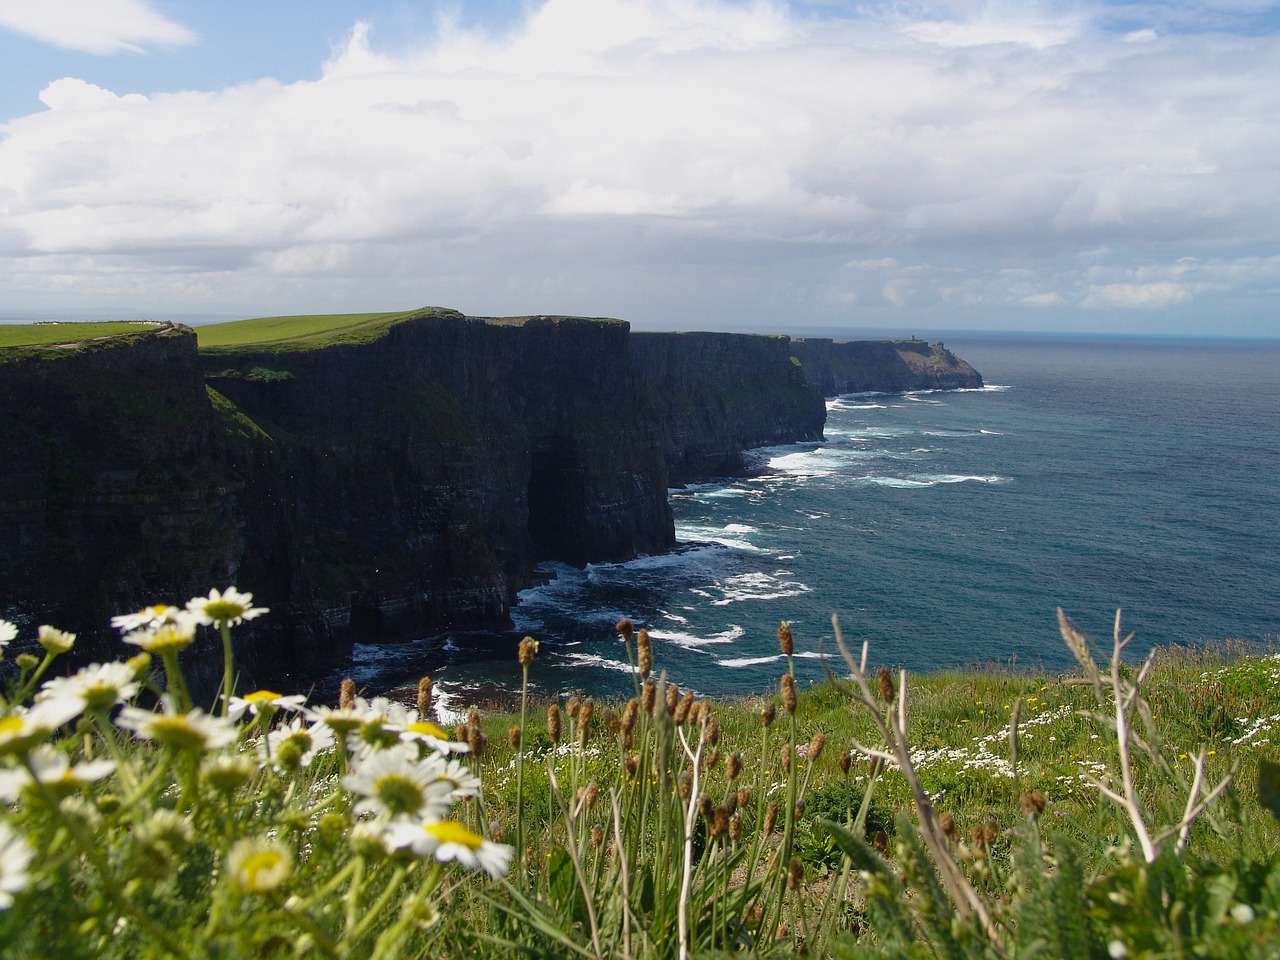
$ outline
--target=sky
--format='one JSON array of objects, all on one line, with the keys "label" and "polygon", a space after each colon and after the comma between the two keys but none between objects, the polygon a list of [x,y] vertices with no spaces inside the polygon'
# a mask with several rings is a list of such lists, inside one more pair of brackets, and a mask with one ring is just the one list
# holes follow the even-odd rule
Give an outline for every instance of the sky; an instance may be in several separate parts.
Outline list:
[{"label": "sky", "polygon": [[1280,337],[1280,4],[1248,0],[1064,0],[849,2],[842,0],[359,0],[0,0],[0,319],[140,317],[198,320],[286,314],[369,312],[439,304],[476,316],[548,313],[622,317],[638,328],[770,330],[864,328]]}]

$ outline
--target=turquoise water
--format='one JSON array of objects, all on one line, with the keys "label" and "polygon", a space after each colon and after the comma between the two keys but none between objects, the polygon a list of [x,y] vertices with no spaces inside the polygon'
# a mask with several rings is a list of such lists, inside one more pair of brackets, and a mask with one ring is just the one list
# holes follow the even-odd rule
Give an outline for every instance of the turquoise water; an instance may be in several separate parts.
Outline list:
[{"label": "turquoise water", "polygon": [[[1107,639],[1118,606],[1138,654],[1151,645],[1225,638],[1270,639],[1280,627],[1280,344],[1039,338],[949,337],[947,345],[983,373],[986,390],[859,395],[830,400],[825,442],[756,451],[760,475],[671,492],[681,550],[672,555],[579,570],[554,566],[555,581],[522,594],[515,627],[545,642],[532,679],[545,692],[623,693],[630,688],[625,655],[611,627],[623,615],[651,629],[657,665],[682,686],[715,696],[765,691],[783,670],[775,636],[779,620],[791,620],[805,677],[821,678],[820,638],[831,651],[831,613],[838,613],[850,639],[870,641],[871,661],[915,670],[1000,662],[1065,669],[1070,661],[1057,634],[1055,611],[1061,605],[1092,637]],[[430,668],[455,701],[518,684],[518,669],[507,649],[495,660],[475,636],[438,639],[398,648],[357,647],[357,662],[344,666],[371,687]]]}]

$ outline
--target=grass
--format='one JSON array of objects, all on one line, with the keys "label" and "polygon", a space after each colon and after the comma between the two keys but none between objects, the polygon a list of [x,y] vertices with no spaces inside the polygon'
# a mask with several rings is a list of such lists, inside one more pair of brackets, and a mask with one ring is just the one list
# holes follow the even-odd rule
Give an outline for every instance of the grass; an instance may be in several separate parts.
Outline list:
[{"label": "grass", "polygon": [[379,339],[395,324],[419,317],[438,315],[454,315],[453,311],[430,307],[400,312],[264,317],[196,327],[197,340],[202,353],[234,353],[249,348],[262,348],[272,351],[310,350],[341,344],[367,343]]},{"label": "grass", "polygon": [[[711,702],[666,686],[658,662],[635,702],[556,698],[513,711],[469,712],[452,737],[471,748],[448,773],[434,748],[405,736],[449,737],[415,722],[430,693],[424,684],[413,707],[343,694],[344,711],[312,713],[310,729],[286,698],[263,690],[246,697],[263,711],[237,722],[188,713],[173,627],[157,620],[130,639],[165,661],[163,674],[136,658],[123,674],[171,697],[162,724],[148,711],[113,711],[98,694],[71,734],[55,735],[68,692],[46,688],[45,699],[22,711],[65,638],[40,636],[47,657],[22,656],[0,707],[0,838],[0,938],[15,956],[518,957],[662,958],[775,956],[1014,958],[1272,957],[1280,930],[1280,830],[1272,729],[1280,730],[1280,658],[1236,645],[1162,651],[1148,672],[1126,664],[1073,678],[996,669],[879,678],[879,694],[843,678],[791,694],[790,666],[769,697]],[[404,811],[448,789],[451,825],[412,821],[409,839],[438,828],[451,844],[406,845]],[[1135,838],[1185,821],[1187,852],[1169,842],[1149,858],[1138,855]],[[1234,769],[1236,786],[1200,816],[1187,816],[1187,803]],[[525,641],[511,677],[537,680],[536,643]],[[1122,771],[1135,788],[1127,806],[1104,799],[1092,777],[1119,790]],[[629,659],[646,664],[645,636],[623,629]],[[223,627],[224,684],[234,676],[229,632]],[[1116,694],[1126,706],[1124,723],[1115,722]],[[1203,777],[1192,774],[1203,743]]]},{"label": "grass", "polygon": [[73,344],[89,340],[139,333],[156,328],[160,324],[150,321],[111,321],[107,322],[45,322],[32,324],[0,325],[0,348]]}]

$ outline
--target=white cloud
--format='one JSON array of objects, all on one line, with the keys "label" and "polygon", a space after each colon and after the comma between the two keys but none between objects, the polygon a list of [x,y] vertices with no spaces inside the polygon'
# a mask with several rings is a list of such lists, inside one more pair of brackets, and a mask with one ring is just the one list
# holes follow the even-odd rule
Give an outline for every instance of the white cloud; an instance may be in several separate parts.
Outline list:
[{"label": "white cloud", "polygon": [[1220,271],[1217,281],[1131,274],[1129,260],[1231,262],[1273,251],[1280,212],[1280,161],[1274,148],[1280,113],[1280,44],[1275,37],[1153,36],[1138,44],[1098,32],[1081,15],[1009,16],[805,20],[778,3],[730,4],[707,0],[548,0],[511,33],[494,36],[448,27],[427,47],[392,54],[375,46],[377,32],[359,23],[316,80],[142,96],[65,77],[40,93],[47,110],[0,126],[0,283],[31,298],[80,285],[81,297],[240,298],[265,311],[439,302],[475,312],[518,310],[606,313],[644,321],[680,310],[738,318],[746,311],[797,314],[855,302],[863,309],[1031,308],[1071,301],[1100,309],[1169,305],[1232,292],[1246,300],[1271,283],[1248,271]]},{"label": "white cloud", "polygon": [[0,26],[62,48],[104,55],[125,51],[141,53],[146,46],[181,46],[196,42],[197,37],[190,29],[163,16],[142,0],[0,0]]}]

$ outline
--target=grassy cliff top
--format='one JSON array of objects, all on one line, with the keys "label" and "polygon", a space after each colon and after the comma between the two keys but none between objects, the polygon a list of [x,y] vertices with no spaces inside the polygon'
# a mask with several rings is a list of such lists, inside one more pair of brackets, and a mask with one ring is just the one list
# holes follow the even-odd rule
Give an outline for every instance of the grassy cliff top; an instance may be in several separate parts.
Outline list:
[{"label": "grassy cliff top", "polygon": [[105,322],[43,322],[30,324],[0,325],[0,348],[58,345],[73,345],[89,340],[96,340],[128,334],[134,334],[159,327],[160,321],[109,321]]},{"label": "grassy cliff top", "polygon": [[200,350],[208,352],[233,352],[248,347],[261,347],[274,351],[298,351],[318,349],[334,345],[365,343],[380,339],[392,326],[418,317],[452,315],[456,312],[440,308],[428,307],[404,312],[261,317],[199,327],[196,331]]}]

